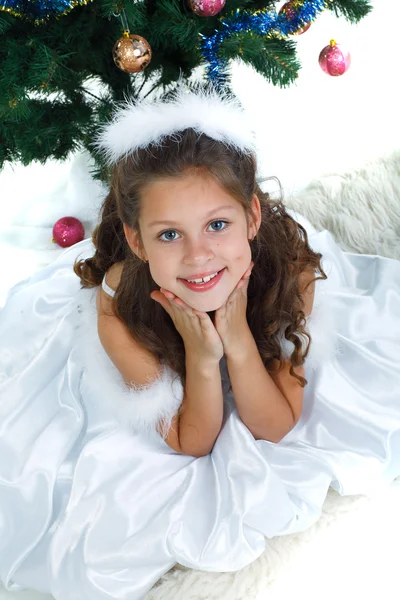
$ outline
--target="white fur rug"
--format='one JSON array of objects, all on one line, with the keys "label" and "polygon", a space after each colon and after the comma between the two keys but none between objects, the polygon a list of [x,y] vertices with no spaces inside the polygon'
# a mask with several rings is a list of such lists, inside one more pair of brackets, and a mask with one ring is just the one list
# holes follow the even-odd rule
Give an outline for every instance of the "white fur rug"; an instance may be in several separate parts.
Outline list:
[{"label": "white fur rug", "polygon": [[400,149],[366,165],[360,169],[340,174],[335,173],[327,174],[322,178],[311,182],[305,189],[286,199],[286,205],[304,215],[319,230],[326,229],[331,232],[343,250],[350,252],[365,254],[376,254],[400,260]]},{"label": "white fur rug", "polygon": [[[177,566],[170,570],[146,596],[145,600],[285,600],[289,598],[306,598],[310,600],[356,599],[371,600],[377,597],[387,600],[398,600],[400,596],[397,579],[398,545],[400,538],[400,477],[386,490],[373,497],[342,497],[331,488],[328,493],[319,522],[303,533],[269,539],[265,552],[256,562],[235,573],[206,573]],[[317,229],[329,229],[344,250],[358,253],[377,254],[400,259],[400,152],[396,152],[366,166],[362,169],[344,174],[329,174],[286,200],[287,206],[306,216]],[[10,593],[3,590],[0,594],[0,600],[49,600],[49,596],[32,592]]]}]

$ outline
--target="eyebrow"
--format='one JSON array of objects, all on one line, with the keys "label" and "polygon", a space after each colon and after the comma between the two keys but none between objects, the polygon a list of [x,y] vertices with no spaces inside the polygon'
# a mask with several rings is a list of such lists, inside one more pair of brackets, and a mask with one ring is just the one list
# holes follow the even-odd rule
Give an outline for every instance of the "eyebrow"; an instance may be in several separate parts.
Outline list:
[{"label": "eyebrow", "polygon": [[[205,218],[208,219],[212,214],[223,211],[228,209],[232,210],[232,209],[236,211],[235,207],[231,205],[224,205],[226,206],[221,206],[215,209],[214,209],[205,215]],[[149,224],[148,227],[152,227],[156,225],[167,225],[174,226],[178,224],[176,222],[168,220],[163,220],[161,221],[154,221]]]}]

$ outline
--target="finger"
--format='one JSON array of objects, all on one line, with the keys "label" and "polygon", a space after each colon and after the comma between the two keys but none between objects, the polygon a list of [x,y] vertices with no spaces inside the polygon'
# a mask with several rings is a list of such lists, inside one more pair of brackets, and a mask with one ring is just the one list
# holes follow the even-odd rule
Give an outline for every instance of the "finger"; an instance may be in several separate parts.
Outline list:
[{"label": "finger", "polygon": [[251,263],[247,270],[246,271],[243,277],[243,278],[248,279],[250,278],[251,273],[254,266],[254,262],[252,260]]},{"label": "finger", "polygon": [[173,305],[183,309],[191,313],[193,313],[193,309],[180,298],[172,293],[167,291],[166,294],[167,296],[170,300]]},{"label": "finger", "polygon": [[171,292],[170,291],[163,288],[160,288],[160,292],[168,299],[171,300],[175,298],[175,295]]},{"label": "finger", "polygon": [[195,309],[192,309],[193,314],[194,314],[204,323],[208,321],[212,322],[210,317],[206,312],[202,312]]},{"label": "finger", "polygon": [[239,281],[234,289],[232,294],[236,292],[238,290],[244,288],[242,287],[247,287],[248,283],[248,278],[244,276],[239,280]]},{"label": "finger", "polygon": [[183,302],[180,298],[176,296],[171,292],[162,288],[160,288],[161,293],[165,296],[172,307],[176,307],[183,308],[184,303]]},{"label": "finger", "polygon": [[216,328],[214,323],[210,316],[205,312],[198,311],[194,309],[193,310],[193,314],[198,318],[198,322],[199,324],[201,329],[206,333],[211,330],[210,329],[210,328],[214,329]]},{"label": "finger", "polygon": [[223,319],[226,315],[226,310],[227,300],[222,306],[215,311],[215,322],[219,319]]},{"label": "finger", "polygon": [[252,269],[254,265],[253,260],[250,265],[242,277],[239,281],[236,289],[240,289],[246,286],[247,287],[248,285],[252,270]]},{"label": "finger", "polygon": [[172,300],[176,305],[185,309],[190,309],[190,307],[183,302],[179,297],[176,297],[172,299]]},{"label": "finger", "polygon": [[150,293],[150,297],[154,300],[158,302],[166,301],[165,300],[165,296],[158,290],[154,290]]},{"label": "finger", "polygon": [[249,281],[249,277],[247,277],[243,276],[239,281],[235,288],[233,293],[237,291],[238,290],[242,290],[243,288],[247,289]]},{"label": "finger", "polygon": [[165,309],[168,314],[170,314],[170,302],[166,299],[164,295],[158,291],[155,291],[151,292],[150,296],[153,300],[157,302]]}]

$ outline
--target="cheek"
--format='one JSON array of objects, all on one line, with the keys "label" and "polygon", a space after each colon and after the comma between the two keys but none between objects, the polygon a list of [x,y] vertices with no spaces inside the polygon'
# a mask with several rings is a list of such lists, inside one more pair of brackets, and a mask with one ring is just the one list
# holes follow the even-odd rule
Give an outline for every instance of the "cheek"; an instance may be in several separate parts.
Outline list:
[{"label": "cheek", "polygon": [[151,275],[153,279],[160,287],[164,287],[163,283],[164,283],[166,275],[168,272],[168,261],[163,260],[162,253],[157,252],[153,252],[148,254],[149,261],[148,266]]},{"label": "cheek", "polygon": [[151,276],[154,281],[159,287],[173,291],[172,288],[176,282],[176,275],[177,271],[175,266],[174,268],[174,263],[168,256],[166,257],[164,252],[164,257],[161,253],[157,256],[150,257],[150,265],[149,267]]},{"label": "cheek", "polygon": [[245,271],[248,267],[251,261],[251,249],[248,243],[244,243],[246,244],[243,244],[238,253],[236,250],[235,264],[238,268],[243,266]]},{"label": "cheek", "polygon": [[166,288],[167,286],[168,277],[167,272],[165,269],[160,268],[160,264],[159,263],[155,263],[151,268],[150,266],[150,272],[153,279],[156,284],[160,287]]}]

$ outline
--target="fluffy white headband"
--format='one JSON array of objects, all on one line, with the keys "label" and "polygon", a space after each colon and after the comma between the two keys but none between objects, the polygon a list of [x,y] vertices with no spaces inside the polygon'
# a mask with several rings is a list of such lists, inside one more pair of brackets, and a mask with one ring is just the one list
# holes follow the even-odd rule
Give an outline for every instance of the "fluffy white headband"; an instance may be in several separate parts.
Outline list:
[{"label": "fluffy white headband", "polygon": [[106,124],[101,130],[95,143],[96,147],[103,152],[109,164],[113,164],[124,156],[128,156],[138,148],[145,148],[151,143],[160,144],[164,137],[172,135],[189,128],[215,139],[246,153],[255,151],[254,137],[244,112],[239,102],[232,96],[219,96],[214,90],[190,92],[181,88],[170,101],[155,100],[140,101],[127,100],[125,104],[117,110],[111,123]]}]

